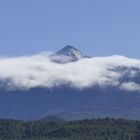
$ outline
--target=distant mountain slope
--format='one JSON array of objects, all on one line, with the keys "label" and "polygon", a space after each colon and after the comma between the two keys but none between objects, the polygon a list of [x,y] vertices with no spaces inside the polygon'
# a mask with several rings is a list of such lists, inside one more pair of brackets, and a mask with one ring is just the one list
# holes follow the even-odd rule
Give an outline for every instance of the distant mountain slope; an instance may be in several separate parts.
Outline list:
[{"label": "distant mountain slope", "polygon": [[79,90],[64,86],[62,87],[56,88],[49,90],[50,89],[37,88],[26,91],[0,91],[0,118],[9,118],[29,120],[35,119],[39,119],[43,118],[47,116],[56,116],[62,118],[66,120],[75,120],[89,118],[94,118],[100,117],[98,118],[107,117],[121,118],[134,119],[140,119],[140,95],[138,92],[134,92],[122,91],[115,88],[100,89],[99,87],[95,87],[82,90]]}]

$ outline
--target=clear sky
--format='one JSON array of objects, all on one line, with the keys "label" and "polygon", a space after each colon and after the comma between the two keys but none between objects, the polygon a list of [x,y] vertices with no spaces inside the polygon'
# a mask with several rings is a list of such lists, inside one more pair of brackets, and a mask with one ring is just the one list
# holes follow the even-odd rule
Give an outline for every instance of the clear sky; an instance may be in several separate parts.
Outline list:
[{"label": "clear sky", "polygon": [[0,55],[23,55],[37,53],[43,51],[54,51],[58,50],[66,45],[71,45],[76,47],[87,54],[93,56],[104,56],[116,54],[120,54],[132,57],[140,58],[140,0],[1,0],[0,3]]}]

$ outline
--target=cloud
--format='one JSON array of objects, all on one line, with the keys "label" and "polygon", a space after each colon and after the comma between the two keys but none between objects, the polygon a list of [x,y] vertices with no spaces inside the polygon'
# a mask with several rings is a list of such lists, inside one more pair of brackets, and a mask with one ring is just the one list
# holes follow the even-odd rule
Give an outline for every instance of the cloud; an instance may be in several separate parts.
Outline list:
[{"label": "cloud", "polygon": [[[135,81],[131,81],[131,78],[134,79],[134,76],[138,76],[137,75],[140,70],[140,60],[138,59],[131,59],[123,56],[119,56],[99,57],[81,59],[78,61],[69,63],[61,64],[52,62],[49,55],[46,53],[41,53],[41,54],[29,56],[10,58],[1,58],[0,61],[0,75],[1,87],[3,87],[9,90],[17,89],[28,89],[36,87],[43,87],[52,88],[56,86],[60,86],[66,84],[70,84],[68,85],[73,86],[80,89],[96,85],[103,86],[114,86],[125,89],[125,90],[134,91],[140,91],[140,85],[136,83],[134,84]],[[128,76],[130,81],[124,81],[123,80],[123,84],[121,80],[124,76]],[[136,69],[134,72],[134,68]],[[129,82],[131,83],[126,83]],[[127,75],[126,74],[127,71]]]},{"label": "cloud", "polygon": [[140,84],[136,84],[135,82],[129,82],[127,83],[122,83],[121,88],[125,90],[132,91],[140,91]]}]

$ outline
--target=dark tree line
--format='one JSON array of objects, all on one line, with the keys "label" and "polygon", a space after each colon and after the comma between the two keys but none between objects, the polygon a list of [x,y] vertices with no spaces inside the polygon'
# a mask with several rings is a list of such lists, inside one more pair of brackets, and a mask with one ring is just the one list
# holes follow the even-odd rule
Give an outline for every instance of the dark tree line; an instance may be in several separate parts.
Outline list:
[{"label": "dark tree line", "polygon": [[30,122],[32,121],[24,122],[26,121],[6,120],[0,120],[0,140],[140,140],[140,121],[135,121],[120,119],[111,119],[108,118],[104,119],[97,119],[89,120],[75,121],[67,122],[65,121],[49,122],[45,120],[35,121]]}]

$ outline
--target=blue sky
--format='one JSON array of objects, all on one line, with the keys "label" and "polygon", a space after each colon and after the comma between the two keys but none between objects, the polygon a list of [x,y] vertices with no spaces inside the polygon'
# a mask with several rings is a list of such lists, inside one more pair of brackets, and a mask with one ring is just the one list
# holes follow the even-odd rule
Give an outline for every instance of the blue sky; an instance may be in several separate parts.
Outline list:
[{"label": "blue sky", "polygon": [[10,55],[10,56],[31,54],[36,53],[43,51],[54,51],[58,50],[66,45],[71,45],[76,47],[86,53],[92,56],[106,56],[115,54],[119,54],[127,56],[132,57],[140,58],[140,0],[115,0],[117,1],[109,0],[21,0],[23,1],[15,0],[4,0],[0,2],[0,55]]}]

